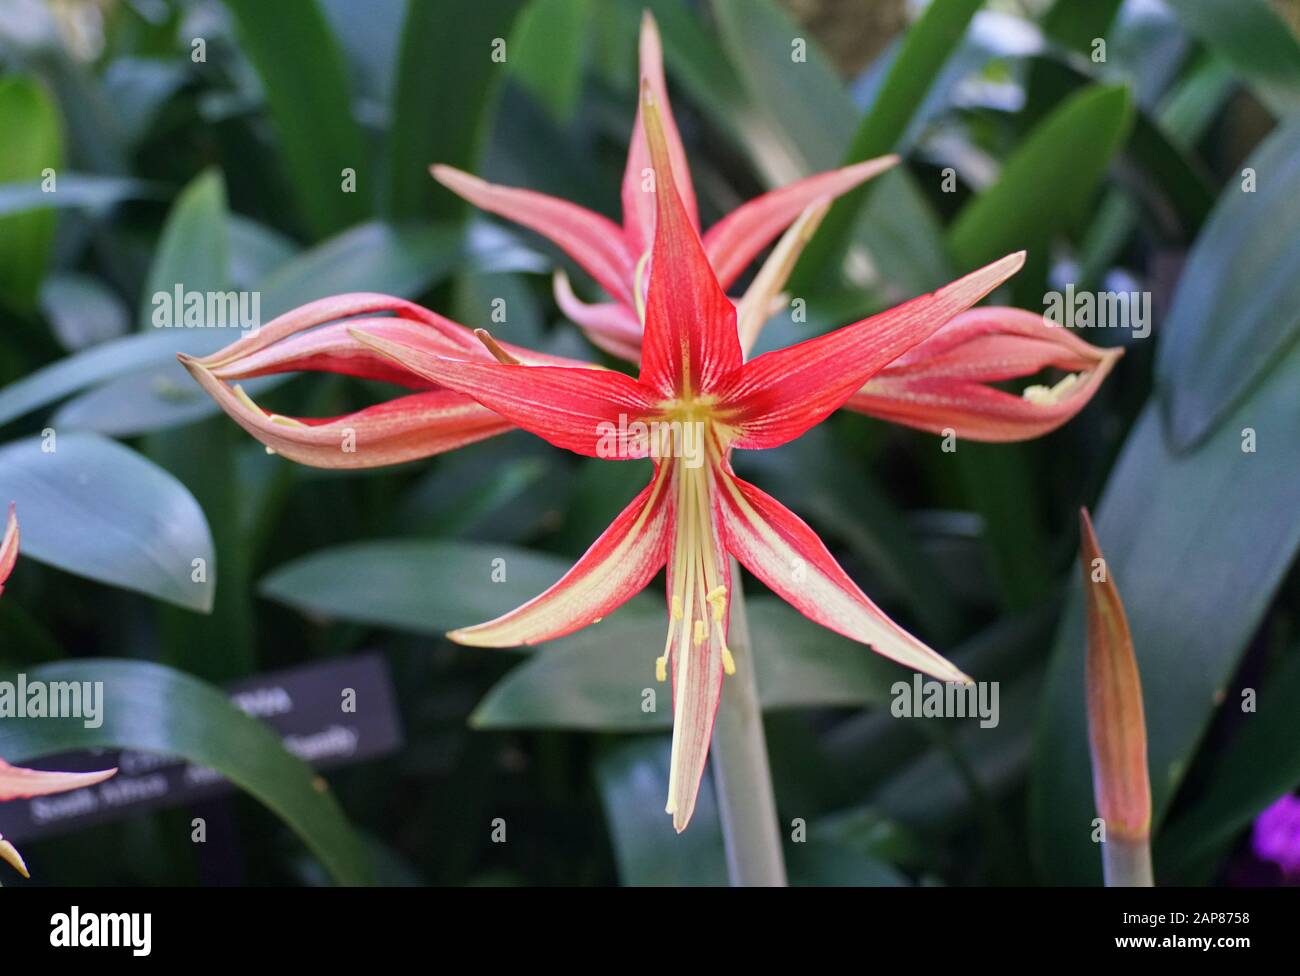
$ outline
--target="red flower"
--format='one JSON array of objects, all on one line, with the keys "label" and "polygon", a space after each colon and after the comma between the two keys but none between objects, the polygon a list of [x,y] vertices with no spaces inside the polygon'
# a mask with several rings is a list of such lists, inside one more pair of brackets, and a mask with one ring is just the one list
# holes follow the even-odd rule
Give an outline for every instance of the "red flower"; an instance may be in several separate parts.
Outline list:
[{"label": "red flower", "polygon": [[731,451],[779,447],[819,423],[883,369],[996,288],[1022,266],[1023,254],[1012,254],[939,290],[826,335],[745,362],[737,331],[736,314],[674,181],[669,140],[661,125],[652,86],[646,84],[641,107],[654,174],[656,219],[639,379],[611,371],[468,361],[361,326],[351,328],[356,339],[443,388],[464,393],[499,415],[559,446],[587,456],[654,457],[652,480],[568,573],[544,594],[496,620],[450,634],[460,643],[484,646],[531,644],[557,638],[596,622],[644,588],[666,563],[668,570],[669,633],[656,669],[661,680],[671,673],[674,693],[674,729],[668,809],[679,832],[689,823],[705,764],[723,676],[735,666],[726,644],[731,580],[728,552],[806,616],[901,663],[947,680],[969,680],[949,662],[888,619],[849,578],[813,531],[779,502],[732,473]]},{"label": "red flower", "polygon": [[[991,307],[972,312],[886,370],[844,404],[849,409],[939,434],[951,430],[964,440],[1013,441],[1037,437],[1067,422],[1089,401],[1123,350],[1097,350],[1039,315],[1012,308]],[[641,360],[644,311],[645,263],[653,236],[654,212],[647,186],[648,158],[639,110],[629,149],[622,188],[623,227],[576,204],[531,191],[494,185],[448,166],[433,166],[434,177],[468,201],[548,237],[589,273],[615,301],[588,306],[577,299],[564,272],[556,272],[553,291],[560,308],[601,348],[634,364]],[[803,179],[743,204],[702,234],[703,249],[724,292],[783,229],[804,212],[806,225],[784,241],[741,301],[740,330],[742,350],[751,349],[800,252],[831,200],[898,163],[897,156],[888,156]],[[640,44],[640,75],[661,108],[665,145],[687,218],[696,230],[700,229],[690,171],[667,97],[659,36],[652,15],[643,16]],[[989,386],[992,382],[1030,377],[1048,367],[1077,371],[1053,387],[1031,386],[1020,397]]]},{"label": "red flower", "polygon": [[[614,301],[592,305],[577,300],[563,271],[554,278],[555,297],[562,310],[601,348],[633,363],[640,359],[645,285],[644,264],[654,238],[655,210],[647,181],[652,170],[639,110],[631,137],[622,186],[623,226],[576,204],[536,192],[491,184],[477,177],[445,165],[432,166],[433,176],[454,192],[484,210],[503,216],[549,238],[595,279]],[[748,201],[714,224],[702,237],[703,249],[722,290],[726,290],[767,246],[810,205],[839,196],[898,163],[898,157],[890,155],[806,178]],[[700,228],[690,170],[668,100],[659,34],[652,15],[643,15],[639,47],[641,84],[648,87],[660,106],[666,149],[687,219],[696,230]]]}]

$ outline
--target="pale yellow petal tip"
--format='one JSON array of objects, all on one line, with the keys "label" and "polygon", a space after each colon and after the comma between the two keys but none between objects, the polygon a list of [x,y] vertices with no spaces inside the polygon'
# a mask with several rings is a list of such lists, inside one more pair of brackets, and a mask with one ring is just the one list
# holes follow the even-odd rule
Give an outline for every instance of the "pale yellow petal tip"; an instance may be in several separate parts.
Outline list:
[{"label": "pale yellow petal tip", "polygon": [[482,179],[472,174],[445,164],[432,164],[429,169],[432,176],[439,182],[456,192],[457,186],[475,186],[485,183]]},{"label": "pale yellow petal tip", "polygon": [[25,878],[31,878],[23,859],[15,847],[8,841],[0,838],[0,859],[9,864]]},{"label": "pale yellow petal tip", "polygon": [[478,646],[474,633],[474,628],[462,628],[448,632],[444,636],[449,640],[463,646]]}]

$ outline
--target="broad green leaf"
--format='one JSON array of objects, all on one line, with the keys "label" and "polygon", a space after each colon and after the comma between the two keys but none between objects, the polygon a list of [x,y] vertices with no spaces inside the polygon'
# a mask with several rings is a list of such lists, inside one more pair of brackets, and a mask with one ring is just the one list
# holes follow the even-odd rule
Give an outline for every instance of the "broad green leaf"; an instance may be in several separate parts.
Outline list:
[{"label": "broad green leaf", "polygon": [[1228,62],[1274,113],[1281,117],[1300,109],[1300,42],[1282,17],[1273,11],[1265,0],[1235,0],[1231,4],[1218,0],[1168,0],[1170,4],[1191,33],[1205,46]]},{"label": "broad green leaf", "polygon": [[1295,735],[1296,714],[1300,707],[1300,647],[1294,648],[1258,690],[1255,712],[1248,713],[1225,752],[1215,758],[1207,783],[1194,805],[1162,833],[1154,856],[1161,873],[1176,877],[1184,870],[1224,852],[1234,839],[1261,812],[1280,797],[1292,792],[1300,779],[1300,738]]},{"label": "broad green leaf", "polygon": [[1132,104],[1126,87],[1097,85],[1084,89],[1060,105],[1021,142],[1004,164],[997,182],[969,202],[959,213],[949,233],[949,244],[960,271],[968,271],[1013,251],[1024,249],[1040,250],[1073,219],[1080,216],[1113,155],[1123,143],[1132,121]]},{"label": "broad green leaf", "polygon": [[69,272],[53,272],[45,277],[40,296],[41,311],[50,322],[53,331],[62,346],[72,352],[123,336],[128,331],[128,312],[122,299],[99,279],[88,275]]},{"label": "broad green leaf", "polygon": [[[842,162],[849,164],[881,156],[896,148],[936,78],[964,35],[972,17],[981,5],[981,0],[934,0],[904,34],[898,51],[870,107],[859,123]],[[835,202],[813,240],[809,242],[793,280],[795,289],[810,284],[844,247],[855,221],[876,181],[870,181]]]},{"label": "broad green leaf", "polygon": [[232,213],[229,217],[230,267],[230,282],[237,288],[252,289],[299,253],[297,245],[278,231],[245,217]]},{"label": "broad green leaf", "polygon": [[338,619],[437,635],[455,628],[483,622],[520,605],[552,585],[569,567],[567,560],[502,545],[403,540],[358,543],[329,549],[300,558],[279,568],[261,581],[260,594],[324,619]]},{"label": "broad green leaf", "polygon": [[[1254,393],[1193,451],[1178,454],[1166,438],[1157,403],[1148,403],[1111,474],[1095,522],[1110,571],[1124,599],[1144,690],[1155,834],[1191,762],[1196,745],[1217,710],[1217,696],[1225,688],[1300,545],[1300,481],[1294,475],[1300,460],[1300,344],[1295,344]],[[1042,705],[1036,749],[1032,823],[1037,858],[1054,883],[1092,883],[1099,877],[1099,859],[1088,828],[1093,812],[1083,701],[1083,623],[1077,589],[1061,628]]]},{"label": "broad green leaf", "polygon": [[[364,218],[375,190],[369,156],[352,113],[351,95],[344,60],[337,40],[316,0],[283,0],[272,4],[261,0],[225,0],[234,15],[241,46],[261,78],[290,186],[296,191],[300,208],[318,237],[336,232]],[[345,169],[355,175],[355,192],[344,191]],[[436,88],[425,93],[434,101]]]},{"label": "broad green leaf", "polygon": [[1157,360],[1157,376],[1164,389],[1166,416],[1176,448],[1185,449],[1202,440],[1259,382],[1261,375],[1279,360],[1300,331],[1300,194],[1300,120],[1298,116],[1276,130],[1248,159],[1242,173],[1231,176],[1217,206],[1189,255],[1163,326]]},{"label": "broad green leaf", "polygon": [[691,827],[678,836],[673,829],[671,818],[663,812],[668,785],[670,744],[666,737],[652,737],[618,744],[603,751],[596,762],[595,771],[620,881],[627,886],[725,886],[728,882],[725,852],[712,781],[708,775],[702,780]]},{"label": "broad green leaf", "polygon": [[27,762],[58,752],[95,749],[129,749],[176,757],[218,772],[270,809],[304,841],[339,884],[360,885],[371,881],[371,870],[366,851],[335,799],[310,767],[285,749],[278,736],[265,725],[236,708],[220,690],[178,671],[148,662],[99,659],[62,662],[28,670],[28,680],[103,682],[102,726],[88,730],[81,718],[0,723],[0,753],[13,762]]},{"label": "broad green leaf", "polygon": [[393,220],[411,220],[423,217],[454,220],[468,212],[466,204],[431,178],[429,167],[438,162],[473,171],[511,56],[507,42],[523,0],[498,0],[489,4],[474,0],[408,0],[395,79],[387,151],[387,172],[383,212]]},{"label": "broad green leaf", "polygon": [[532,0],[518,20],[510,42],[513,48],[509,62],[512,72],[560,123],[567,123],[573,117],[581,90],[587,30],[591,15],[591,0]]},{"label": "broad green leaf", "polygon": [[67,172],[59,172],[56,178],[54,192],[48,192],[43,180],[24,180],[0,183],[0,215],[8,215],[31,210],[51,208],[85,208],[93,210],[106,209],[124,200],[150,198],[160,195],[160,189],[153,184],[138,180]]},{"label": "broad green leaf", "polygon": [[[63,144],[57,107],[42,87],[34,80],[23,76],[0,80],[0,132],[4,132],[5,150],[0,155],[0,183],[20,182],[50,175],[56,180],[63,156]],[[0,219],[0,295],[18,308],[26,310],[34,306],[50,258],[56,215],[46,207]]]},{"label": "broad green leaf", "polygon": [[788,158],[786,178],[833,167],[844,154],[858,113],[851,98],[813,38],[802,32],[783,10],[770,0],[712,0],[722,42],[742,78],[759,113],[768,116],[782,144],[770,149]]},{"label": "broad green leaf", "polygon": [[229,286],[229,231],[224,180],[217,170],[207,170],[190,182],[178,197],[165,222],[144,289],[139,317],[141,331],[157,325],[155,315],[160,297],[170,305],[176,288],[185,293],[203,293],[224,291]]},{"label": "broad green leaf", "polygon": [[130,449],[90,433],[51,433],[14,442],[0,448],[0,499],[16,502],[22,529],[22,554],[76,574],[206,613],[211,607],[217,572],[211,535],[204,514],[189,492],[174,477]]}]

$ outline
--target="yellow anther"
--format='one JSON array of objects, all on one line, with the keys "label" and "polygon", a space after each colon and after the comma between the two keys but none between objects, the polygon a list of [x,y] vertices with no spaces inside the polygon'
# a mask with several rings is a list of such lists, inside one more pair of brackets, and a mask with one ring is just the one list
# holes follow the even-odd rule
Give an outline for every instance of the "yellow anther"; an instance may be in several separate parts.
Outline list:
[{"label": "yellow anther", "polygon": [[736,664],[731,651],[724,645],[721,652],[723,666],[726,674],[730,676],[736,674]]},{"label": "yellow anther", "polygon": [[667,667],[668,661],[667,654],[656,659],[656,680],[661,683],[667,681]]},{"label": "yellow anther", "polygon": [[711,604],[713,611],[713,617],[715,621],[719,621],[723,619],[726,609],[727,588],[723,585],[719,585],[706,595],[706,601]]},{"label": "yellow anther", "polygon": [[1025,400],[1036,405],[1049,406],[1060,402],[1061,398],[1080,382],[1082,374],[1074,373],[1069,373],[1053,386],[1035,385],[1029,387],[1024,390],[1022,395]]},{"label": "yellow anther", "polygon": [[707,626],[703,620],[697,620],[694,622],[693,637],[693,643],[697,646],[701,645],[708,635],[708,630]]},{"label": "yellow anther", "polygon": [[671,615],[673,620],[678,621],[682,620],[684,616],[681,597],[678,595],[673,595],[671,603]]}]

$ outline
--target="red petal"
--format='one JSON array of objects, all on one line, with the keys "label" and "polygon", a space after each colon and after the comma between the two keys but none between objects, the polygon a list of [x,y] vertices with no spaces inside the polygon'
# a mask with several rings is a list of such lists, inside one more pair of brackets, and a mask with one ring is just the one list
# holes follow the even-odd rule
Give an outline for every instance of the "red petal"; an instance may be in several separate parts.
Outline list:
[{"label": "red petal", "polygon": [[[1095,348],[1037,314],[1013,308],[987,307],[964,312],[928,340],[883,369],[845,404],[850,409],[935,433],[955,432],[961,438],[988,441],[1014,441],[1040,436],[1068,421],[1088,403],[1123,351]],[[1036,395],[1018,396],[983,384],[1034,375],[1047,367],[1082,373],[1080,379],[1052,392],[1038,386]]]},{"label": "red petal", "polygon": [[717,282],[697,234],[689,220],[678,195],[668,161],[668,150],[653,93],[643,88],[642,108],[648,144],[656,176],[657,225],[651,264],[642,355],[641,381],[667,397],[711,392],[740,368],[742,357],[737,333],[735,308]]},{"label": "red petal", "polygon": [[849,578],[811,528],[774,498],[731,474],[722,471],[719,476],[723,529],[728,550],[772,590],[812,620],[850,638],[871,646],[878,654],[946,681],[969,681],[966,676],[944,658],[890,620]]},{"label": "red petal", "polygon": [[579,326],[593,343],[610,354],[633,363],[639,363],[640,359],[643,328],[634,311],[621,303],[588,304],[579,300],[573,292],[566,274],[562,271],[556,271],[553,281],[553,291],[557,303],[565,315]]},{"label": "red petal", "polygon": [[943,327],[954,316],[976,303],[1019,269],[1025,257],[1021,252],[1008,256],[931,293],[857,323],[782,350],[766,353],[745,364],[733,384],[718,393],[733,408],[732,422],[741,428],[741,437],[732,446],[743,448],[771,448],[787,442],[827,417],[881,369]]},{"label": "red petal", "polygon": [[8,510],[5,531],[0,541],[0,593],[3,593],[5,583],[11,574],[15,566],[19,548],[20,535],[18,522],[16,516],[16,507],[12,502]]},{"label": "red petal", "polygon": [[590,274],[611,296],[631,304],[633,300],[631,287],[636,257],[630,256],[622,229],[605,217],[565,200],[528,190],[499,186],[446,165],[437,165],[431,168],[434,177],[458,195],[479,207],[520,224],[551,240]]},{"label": "red petal", "polygon": [[509,430],[514,425],[468,397],[444,389],[413,394],[336,418],[324,419],[285,418],[266,413],[194,360],[181,359],[193,376],[235,422],[274,452],[301,464],[326,468],[367,468],[397,464],[442,453]]},{"label": "red petal", "polygon": [[599,620],[637,594],[650,582],[666,560],[670,535],[668,530],[671,505],[666,486],[666,466],[661,466],[651,484],[645,488],[561,579],[542,594],[517,609],[487,623],[453,632],[447,636],[464,645],[496,647],[530,645],[562,637]]},{"label": "red petal", "polygon": [[444,387],[466,394],[499,415],[559,446],[585,455],[612,458],[646,457],[642,439],[629,433],[630,424],[650,413],[651,401],[646,389],[625,374],[598,369],[475,363],[446,359],[405,344],[358,332],[358,339],[412,371]]},{"label": "red petal", "polygon": [[823,197],[833,199],[897,164],[900,157],[889,155],[802,179],[752,199],[731,212],[708,230],[702,241],[721,286],[727,289],[762,250],[766,247],[813,202]]},{"label": "red petal", "polygon": [[[696,201],[688,162],[671,110],[663,70],[661,41],[653,16],[647,11],[643,13],[639,44],[640,76],[642,86],[648,86],[660,108],[667,150],[683,206],[693,227],[699,227]],[[644,191],[645,172],[651,165],[643,125],[642,109],[639,103],[631,138],[622,187],[624,231],[630,253],[637,259],[650,249],[654,237],[655,219],[655,206],[651,195]]]},{"label": "red petal", "polygon": [[82,788],[102,782],[115,774],[117,769],[82,773],[45,771],[12,766],[0,759],[0,802],[58,793]]},{"label": "red petal", "polygon": [[390,312],[403,319],[438,327],[455,324],[418,305],[389,295],[362,292],[342,294],[307,303],[277,317],[254,332],[216,353],[198,360],[205,367],[214,371],[258,354],[294,336],[330,322],[382,312]]}]

